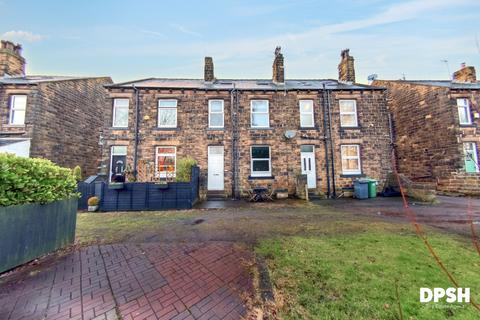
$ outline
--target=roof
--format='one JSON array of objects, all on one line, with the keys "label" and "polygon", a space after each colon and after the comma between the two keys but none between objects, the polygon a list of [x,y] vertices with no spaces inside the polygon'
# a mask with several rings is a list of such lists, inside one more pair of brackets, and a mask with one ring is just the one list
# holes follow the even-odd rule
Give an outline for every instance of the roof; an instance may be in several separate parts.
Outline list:
[{"label": "roof", "polygon": [[0,147],[2,146],[6,146],[11,144],[23,142],[28,140],[30,139],[16,139],[0,138]]},{"label": "roof", "polygon": [[398,82],[425,85],[443,87],[453,89],[480,89],[480,82],[468,83],[459,82],[455,82],[450,80],[383,80],[379,79],[379,81],[383,81]]},{"label": "roof", "polygon": [[102,78],[100,77],[85,77],[63,76],[55,76],[35,75],[33,76],[14,76],[12,77],[8,76],[4,77],[0,77],[0,84],[15,84],[26,85],[47,82],[61,81],[76,80],[88,79],[97,78]]},{"label": "roof", "polygon": [[279,84],[275,83],[270,79],[217,79],[212,83],[206,82],[202,79],[183,79],[161,78],[149,78],[145,79],[108,85],[105,87],[116,88],[160,88],[175,89],[173,88],[186,89],[217,90],[229,90],[233,89],[244,90],[318,90],[323,89],[324,85],[326,89],[335,90],[383,90],[386,88],[359,84],[350,84],[344,83],[331,79],[324,79],[286,80],[284,84]]}]

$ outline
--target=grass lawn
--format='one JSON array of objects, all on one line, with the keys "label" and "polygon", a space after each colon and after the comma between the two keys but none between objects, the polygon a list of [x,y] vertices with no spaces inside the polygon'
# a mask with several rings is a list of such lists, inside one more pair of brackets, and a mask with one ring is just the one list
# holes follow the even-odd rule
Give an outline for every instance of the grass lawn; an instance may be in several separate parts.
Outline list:
[{"label": "grass lawn", "polygon": [[[468,304],[456,304],[438,303],[436,309],[433,303],[423,304],[419,303],[419,288],[451,287],[444,273],[439,269],[423,243],[406,224],[397,225],[386,223],[378,223],[364,224],[356,230],[348,222],[348,230],[344,230],[341,223],[336,225],[336,232],[330,232],[315,236],[298,236],[263,239],[256,248],[257,254],[266,258],[276,293],[277,311],[282,319],[401,319],[396,296],[396,281],[398,285],[399,298],[404,319],[480,319],[480,313]],[[478,302],[480,298],[480,258],[467,240],[428,230],[430,241],[446,265],[463,287],[471,287],[471,296]]]}]

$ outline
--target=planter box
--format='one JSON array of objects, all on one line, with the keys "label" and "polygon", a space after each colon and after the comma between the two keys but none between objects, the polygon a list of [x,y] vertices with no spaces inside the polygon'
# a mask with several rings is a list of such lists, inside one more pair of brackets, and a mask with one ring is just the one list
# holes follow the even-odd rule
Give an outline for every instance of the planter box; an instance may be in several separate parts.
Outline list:
[{"label": "planter box", "polygon": [[78,199],[72,198],[43,205],[37,204],[28,204],[4,207],[0,207],[0,273],[25,263],[43,255],[66,246],[74,242],[75,235],[77,204]]}]

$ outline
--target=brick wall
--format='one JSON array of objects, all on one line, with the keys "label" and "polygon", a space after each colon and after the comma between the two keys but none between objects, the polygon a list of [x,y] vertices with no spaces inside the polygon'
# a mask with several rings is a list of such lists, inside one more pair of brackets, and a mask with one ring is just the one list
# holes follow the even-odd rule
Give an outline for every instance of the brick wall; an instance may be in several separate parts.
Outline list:
[{"label": "brick wall", "polygon": [[472,114],[479,111],[479,91],[471,90],[458,91],[443,87],[423,85],[400,81],[389,81],[375,80],[374,85],[384,86],[388,88],[389,106],[393,119],[398,170],[414,181],[430,183],[435,183],[439,192],[454,192],[468,194],[476,193],[480,195],[480,187],[474,173],[465,173],[464,156],[462,143],[468,141],[477,142],[477,149],[480,144],[480,137],[477,133],[477,128],[480,124],[479,119],[474,119],[474,125],[465,127],[459,125],[456,98],[469,98]]},{"label": "brick wall", "polygon": [[2,40],[0,43],[0,77],[7,75],[12,76],[25,75],[25,59],[21,55],[21,45],[15,45],[11,42]]},{"label": "brick wall", "polygon": [[[322,94],[315,91],[242,91],[239,94],[239,166],[240,188],[244,190],[260,185],[271,185],[275,188],[288,188],[290,193],[294,194],[296,176],[300,171],[300,145],[315,145],[317,183],[318,190],[326,191],[325,159],[322,104]],[[155,146],[177,146],[177,158],[192,156],[198,161],[201,169],[202,193],[206,194],[208,145],[223,145],[225,149],[225,194],[231,195],[232,185],[232,156],[231,97],[229,91],[222,91],[142,89],[139,94],[140,108],[140,141],[138,151],[138,161],[148,161],[154,164]],[[341,177],[340,144],[361,144],[362,166],[364,174],[383,182],[391,167],[390,161],[388,119],[384,92],[366,90],[357,92],[345,91],[332,93],[333,142],[335,146],[335,159],[337,188],[352,185],[352,177]],[[111,88],[105,107],[106,113],[104,131],[106,143],[103,154],[102,161],[108,168],[110,160],[110,147],[114,145],[127,145],[127,162],[132,166],[134,148],[135,98],[133,90]],[[273,179],[250,179],[250,149],[251,145],[267,145],[271,146],[272,171]],[[157,128],[157,101],[162,98],[173,98],[178,100],[178,128],[166,130]],[[265,99],[269,101],[270,129],[250,129],[250,103],[251,99]],[[356,99],[360,128],[340,130],[339,125],[339,110],[338,99]],[[129,129],[121,130],[112,128],[112,114],[113,98],[130,98]],[[225,130],[208,129],[208,99],[224,99]],[[315,129],[300,129],[300,123],[298,99],[310,99],[314,101]],[[285,139],[284,134],[285,130],[298,130],[294,139]]]}]

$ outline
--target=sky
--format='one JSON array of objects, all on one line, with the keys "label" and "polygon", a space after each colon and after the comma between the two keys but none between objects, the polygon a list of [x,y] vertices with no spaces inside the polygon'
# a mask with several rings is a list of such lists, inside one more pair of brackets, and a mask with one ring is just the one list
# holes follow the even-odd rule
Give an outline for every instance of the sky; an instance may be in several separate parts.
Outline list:
[{"label": "sky", "polygon": [[366,83],[368,75],[377,74],[379,79],[446,79],[464,62],[480,71],[480,0],[448,0],[392,1],[373,0],[333,1],[292,0],[256,1],[215,1],[93,0],[75,1],[53,0],[0,0],[0,38],[23,44],[23,55],[27,61],[27,74],[36,75],[110,76],[117,82],[153,77],[184,78],[202,78],[204,56],[212,56],[215,66],[215,76],[220,79],[243,78],[271,78],[274,49],[279,44],[285,57],[285,74],[287,79],[312,79],[337,78],[341,50],[347,48],[355,59],[357,82]]}]

